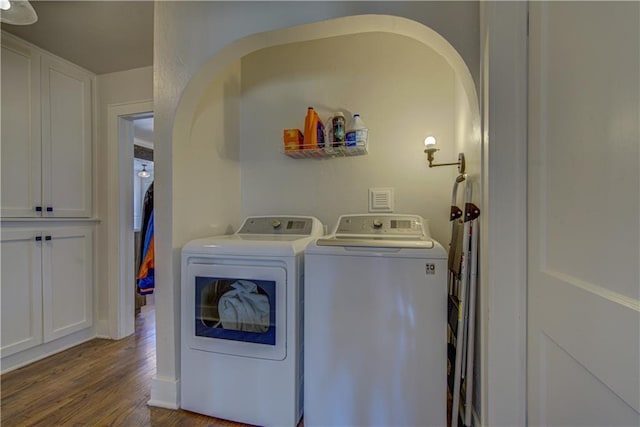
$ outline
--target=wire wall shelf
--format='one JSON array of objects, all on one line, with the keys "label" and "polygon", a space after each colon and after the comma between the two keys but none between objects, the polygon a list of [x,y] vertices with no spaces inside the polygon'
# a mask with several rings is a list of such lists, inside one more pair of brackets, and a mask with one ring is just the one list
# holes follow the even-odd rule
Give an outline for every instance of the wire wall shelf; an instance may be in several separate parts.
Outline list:
[{"label": "wire wall shelf", "polygon": [[367,145],[362,146],[346,147],[345,146],[335,147],[326,146],[322,148],[314,147],[308,147],[302,146],[302,149],[292,150],[285,150],[284,154],[292,158],[301,159],[321,159],[341,157],[346,157],[359,156],[368,154]]}]

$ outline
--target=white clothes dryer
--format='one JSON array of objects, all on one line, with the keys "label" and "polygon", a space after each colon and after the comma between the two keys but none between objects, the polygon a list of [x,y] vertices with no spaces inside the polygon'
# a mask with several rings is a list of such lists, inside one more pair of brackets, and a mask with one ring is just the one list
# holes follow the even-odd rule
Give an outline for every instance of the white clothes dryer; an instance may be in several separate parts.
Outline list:
[{"label": "white clothes dryer", "polygon": [[447,255],[443,247],[429,236],[428,228],[421,217],[413,215],[368,214],[341,216],[333,235],[310,244],[305,251],[305,317],[304,388],[305,426],[446,426],[446,365]]},{"label": "white clothes dryer", "polygon": [[323,225],[314,217],[279,216],[275,217],[248,217],[236,234],[193,240],[182,248],[181,373],[181,407],[186,410],[243,423],[267,426],[296,426],[302,414],[303,397],[302,370],[303,314],[303,249],[312,239],[323,235]]}]

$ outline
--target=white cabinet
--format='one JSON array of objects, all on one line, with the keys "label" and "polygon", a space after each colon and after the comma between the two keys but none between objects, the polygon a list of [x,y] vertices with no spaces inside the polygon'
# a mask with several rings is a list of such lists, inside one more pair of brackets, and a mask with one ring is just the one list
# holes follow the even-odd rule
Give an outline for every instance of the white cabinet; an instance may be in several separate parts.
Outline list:
[{"label": "white cabinet", "polygon": [[92,266],[93,240],[91,227],[73,227],[46,233],[43,244],[42,261],[43,307],[43,332],[45,343],[91,326],[93,322],[92,307]]},{"label": "white cabinet", "polygon": [[91,161],[91,78],[86,72],[44,55],[41,64],[41,81],[42,101],[41,105],[42,121],[42,201],[44,216],[65,217],[91,217],[91,190],[92,186]]},{"label": "white cabinet", "polygon": [[63,227],[46,229],[2,230],[2,259],[1,296],[2,306],[1,319],[2,323],[1,352],[2,357],[54,340],[92,326],[93,322],[92,304],[93,298],[93,234],[92,227]]},{"label": "white cabinet", "polygon": [[52,217],[90,217],[92,202],[92,76],[89,72],[3,34],[1,63],[2,87],[2,142],[1,146],[2,168],[2,218]]},{"label": "white cabinet", "polygon": [[1,270],[1,336],[1,353],[2,357],[15,353],[42,343],[42,273],[41,264],[42,256],[41,243],[36,241],[36,237],[42,237],[40,232],[32,231],[2,231]]},{"label": "white cabinet", "polygon": [[0,158],[1,164],[0,213],[2,221],[0,250],[2,263],[0,289],[1,312],[0,359],[2,370],[19,366],[93,337],[94,237],[95,223],[92,219],[93,157],[93,88],[95,76],[91,73],[7,33],[2,32],[0,58],[1,89],[0,94]]},{"label": "white cabinet", "polygon": [[42,205],[41,179],[41,135],[40,102],[40,54],[32,48],[4,37],[2,41],[0,63],[1,89],[1,189],[1,211],[3,217],[27,217],[36,216],[35,207]]}]

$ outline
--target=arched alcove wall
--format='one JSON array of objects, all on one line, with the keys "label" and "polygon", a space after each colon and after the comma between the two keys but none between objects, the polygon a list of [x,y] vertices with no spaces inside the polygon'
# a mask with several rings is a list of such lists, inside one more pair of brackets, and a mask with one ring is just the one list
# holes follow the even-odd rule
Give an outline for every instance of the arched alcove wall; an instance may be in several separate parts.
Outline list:
[{"label": "arched alcove wall", "polygon": [[[159,191],[170,181],[172,197],[164,201],[171,201],[171,230],[165,237],[171,242],[172,264],[171,275],[163,280],[174,280],[171,289],[158,289],[158,373],[153,382],[151,404],[171,406],[178,401],[179,372],[173,377],[174,368],[179,366],[179,295],[180,283],[179,250],[184,243],[194,237],[229,232],[237,227],[243,215],[259,213],[245,202],[251,198],[249,189],[243,190],[243,181],[257,178],[244,175],[243,159],[250,159],[245,150],[257,141],[246,139],[243,110],[241,77],[243,60],[250,60],[253,53],[268,48],[359,34],[385,33],[409,39],[436,53],[453,71],[451,94],[463,113],[451,117],[450,145],[440,153],[439,161],[451,161],[457,151],[464,150],[468,160],[468,171],[475,176],[480,176],[480,120],[477,95],[472,76],[462,58],[447,40],[425,25],[405,18],[383,15],[359,15],[340,18],[247,36],[228,45],[202,64],[183,91],[175,113],[170,147],[158,148],[159,160],[165,159],[171,167],[171,180],[164,183],[162,177],[158,177]],[[402,155],[420,162],[426,181],[436,173],[454,177],[456,168],[428,169],[424,160],[422,140],[426,134],[420,136],[411,150],[401,150]],[[309,161],[291,160],[271,148],[280,146],[281,128],[298,126],[276,122],[275,127],[280,130],[276,135],[264,135],[271,154],[295,168],[305,168]],[[311,163],[312,167],[328,169],[327,177],[336,163],[349,159],[338,159]],[[160,242],[163,232],[160,228],[162,213],[158,213],[158,257],[168,254]],[[200,206],[200,194],[215,202],[215,206]],[[355,161],[365,162],[376,152],[372,134],[371,154]],[[349,106],[326,103],[323,107],[354,108]],[[162,282],[164,267],[158,266],[158,279]],[[159,208],[167,207],[159,194]],[[209,121],[217,116],[219,127]],[[172,88],[168,85],[159,89],[170,92]],[[378,120],[368,122],[373,129]],[[203,192],[194,190],[195,182]],[[445,191],[449,193],[451,179]],[[357,197],[367,197],[359,191]],[[201,149],[208,143],[207,152]],[[425,69],[425,80],[430,77]],[[335,211],[348,212],[337,207]],[[214,130],[213,135],[204,129]],[[380,182],[379,186],[390,185]],[[298,115],[304,116],[304,109]]]},{"label": "arched alcove wall", "polygon": [[[414,39],[391,33],[372,32],[326,38],[271,47],[247,55],[241,60],[240,157],[241,216],[289,212],[316,216],[332,230],[340,214],[368,212],[368,188],[394,188],[394,212],[415,213],[429,219],[433,236],[441,242],[448,241],[449,227],[447,215],[451,192],[451,184],[455,167],[428,169],[423,152],[425,136],[434,135],[441,141],[439,159],[454,159],[455,117],[463,108],[457,105],[454,93],[456,77],[452,67],[437,52]],[[340,110],[348,116],[358,112],[369,129],[369,153],[364,156],[331,159],[322,161],[291,159],[282,154],[282,128],[302,128],[307,105],[313,105],[323,119]]]},{"label": "arched alcove wall", "polygon": [[[437,155],[439,162],[453,161],[461,150],[468,156],[468,173],[479,176],[480,158],[478,101],[471,74],[460,56],[447,41],[428,27],[407,19],[387,16],[365,15],[337,19],[249,37],[232,44],[205,63],[186,88],[176,113],[173,141],[174,243],[183,244],[192,238],[226,232],[238,225],[241,218],[247,215],[290,213],[316,215],[331,229],[338,215],[344,213],[367,212],[367,189],[371,187],[394,187],[396,196],[395,211],[416,213],[430,219],[433,236],[444,243],[449,240],[446,214],[455,167],[428,169],[422,151],[424,137],[433,133],[439,138],[441,150]],[[319,161],[292,160],[282,154],[282,128],[302,128],[307,105],[312,105],[326,118],[335,110],[362,114],[371,131],[369,155],[356,158]]]}]

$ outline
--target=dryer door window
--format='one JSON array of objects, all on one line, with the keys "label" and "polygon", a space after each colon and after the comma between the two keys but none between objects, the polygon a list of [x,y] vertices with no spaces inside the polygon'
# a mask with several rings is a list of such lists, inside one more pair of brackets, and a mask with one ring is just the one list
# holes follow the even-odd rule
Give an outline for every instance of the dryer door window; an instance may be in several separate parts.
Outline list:
[{"label": "dryer door window", "polygon": [[272,345],[276,344],[275,324],[276,314],[276,282],[272,280],[251,280],[244,278],[226,278],[206,276],[195,276],[195,335],[201,337],[208,337]]},{"label": "dryer door window", "polygon": [[277,360],[283,360],[286,356],[286,271],[283,267],[209,264],[189,264],[187,268],[187,282],[189,287],[184,307],[189,329],[190,348],[226,354]]}]

